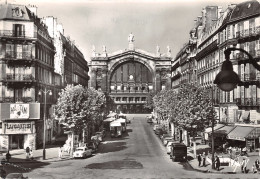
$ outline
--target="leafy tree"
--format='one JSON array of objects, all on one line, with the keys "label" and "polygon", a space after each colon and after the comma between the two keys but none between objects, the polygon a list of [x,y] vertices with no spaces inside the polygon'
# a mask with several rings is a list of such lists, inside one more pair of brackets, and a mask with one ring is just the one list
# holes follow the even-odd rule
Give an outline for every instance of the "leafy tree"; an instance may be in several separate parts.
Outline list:
[{"label": "leafy tree", "polygon": [[[211,118],[216,116],[215,112],[213,109],[211,96],[209,92],[203,88],[199,88],[192,84],[186,84],[181,86],[177,93],[174,89],[168,90],[164,90],[156,94],[156,95],[153,99],[154,104],[156,112],[159,113],[162,118],[169,118],[174,125],[187,131],[189,135],[193,136],[193,141],[195,141],[195,137],[198,132],[202,132],[209,124]],[[194,143],[194,152],[196,155],[196,147]]]},{"label": "leafy tree", "polygon": [[99,121],[102,114],[103,106],[105,100],[104,93],[97,91],[92,88],[85,89],[83,86],[79,85],[76,86],[72,85],[67,85],[65,89],[62,90],[59,96],[55,109],[55,118],[59,119],[59,123],[63,124],[64,128],[74,133],[81,132],[89,126],[89,124],[94,124]]}]

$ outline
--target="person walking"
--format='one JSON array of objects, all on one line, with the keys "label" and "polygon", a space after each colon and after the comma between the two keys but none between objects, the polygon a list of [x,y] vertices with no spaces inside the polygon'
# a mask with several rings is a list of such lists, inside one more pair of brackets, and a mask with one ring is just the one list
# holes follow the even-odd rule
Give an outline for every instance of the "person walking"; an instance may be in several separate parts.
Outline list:
[{"label": "person walking", "polygon": [[30,159],[33,160],[34,159],[33,154],[32,148],[30,151]]},{"label": "person walking", "polygon": [[206,156],[205,152],[203,152],[202,157],[202,166],[205,167],[206,167]]},{"label": "person walking", "polygon": [[59,147],[58,154],[60,160],[62,157],[62,147]]},{"label": "person walking", "polygon": [[202,157],[200,153],[198,156],[198,162],[199,162],[198,166],[200,167],[201,165]]},{"label": "person walking", "polygon": [[29,159],[30,149],[27,145],[26,150],[26,160],[28,160]]},{"label": "person walking", "polygon": [[252,168],[252,172],[255,173],[257,173],[257,170],[255,164],[253,164]]},{"label": "person walking", "polygon": [[215,160],[216,166],[216,168],[219,172],[220,168],[220,160],[218,156],[217,155]]},{"label": "person walking", "polygon": [[260,163],[258,159],[256,159],[255,164],[256,169],[259,170]]},{"label": "person walking", "polygon": [[246,169],[246,161],[244,157],[241,163],[241,172],[244,173],[245,173]]}]

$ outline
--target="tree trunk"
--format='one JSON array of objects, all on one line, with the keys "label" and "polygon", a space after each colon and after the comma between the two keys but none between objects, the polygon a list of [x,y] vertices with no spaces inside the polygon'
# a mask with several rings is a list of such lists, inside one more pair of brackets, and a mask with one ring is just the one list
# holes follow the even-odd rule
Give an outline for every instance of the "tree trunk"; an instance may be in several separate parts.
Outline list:
[{"label": "tree trunk", "polygon": [[193,135],[193,146],[194,154],[194,158],[198,157],[197,156],[196,149],[196,144],[195,135]]},{"label": "tree trunk", "polygon": [[72,131],[72,136],[71,145],[70,156],[72,157],[73,156],[74,148],[74,131]]}]

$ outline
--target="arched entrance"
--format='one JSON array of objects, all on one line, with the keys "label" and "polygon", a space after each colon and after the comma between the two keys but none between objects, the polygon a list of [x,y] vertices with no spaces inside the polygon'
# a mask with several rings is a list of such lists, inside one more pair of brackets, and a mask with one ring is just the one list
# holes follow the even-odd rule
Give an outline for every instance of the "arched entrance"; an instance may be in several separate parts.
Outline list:
[{"label": "arched entrance", "polygon": [[127,113],[143,113],[148,111],[144,107],[147,101],[147,95],[152,91],[154,87],[153,74],[148,67],[144,64],[139,62],[140,61],[129,60],[116,65],[113,69],[115,69],[111,73],[109,82],[109,91],[110,95],[114,100],[117,107],[117,111],[121,111]]}]

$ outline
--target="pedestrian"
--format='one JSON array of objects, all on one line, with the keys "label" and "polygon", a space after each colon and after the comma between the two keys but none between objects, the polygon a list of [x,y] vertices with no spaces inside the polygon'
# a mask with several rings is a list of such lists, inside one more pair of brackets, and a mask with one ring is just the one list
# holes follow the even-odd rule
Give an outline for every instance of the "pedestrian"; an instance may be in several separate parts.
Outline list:
[{"label": "pedestrian", "polygon": [[260,163],[258,159],[256,159],[255,164],[256,169],[259,170],[259,167]]},{"label": "pedestrian", "polygon": [[241,163],[241,172],[244,173],[245,173],[246,169],[246,162],[244,157]]},{"label": "pedestrian", "polygon": [[253,164],[252,168],[252,172],[255,173],[257,173],[257,169],[255,165]]},{"label": "pedestrian", "polygon": [[202,159],[202,157],[200,153],[198,156],[198,162],[199,162],[198,166],[200,167]]},{"label": "pedestrian", "polygon": [[205,152],[203,152],[202,157],[202,162],[203,160],[202,165],[204,167],[206,167],[206,156]]},{"label": "pedestrian", "polygon": [[63,158],[62,157],[62,147],[59,147],[58,156],[59,154],[59,159]]},{"label": "pedestrian", "polygon": [[216,166],[216,168],[219,172],[220,168],[220,160],[218,156],[217,155],[215,160]]},{"label": "pedestrian", "polygon": [[26,158],[28,161],[29,157],[30,149],[27,145],[26,150]]},{"label": "pedestrian", "polygon": [[33,154],[32,148],[30,151],[30,159],[33,160],[34,159]]}]

